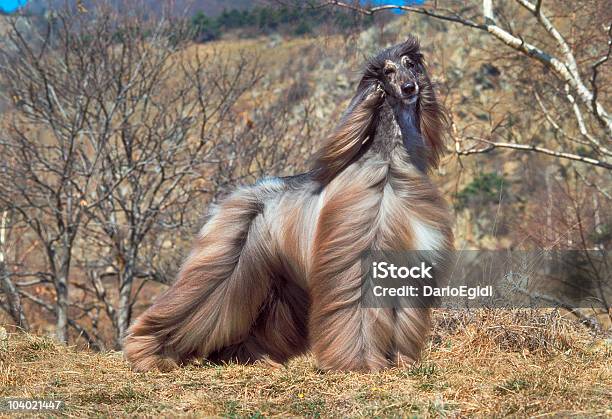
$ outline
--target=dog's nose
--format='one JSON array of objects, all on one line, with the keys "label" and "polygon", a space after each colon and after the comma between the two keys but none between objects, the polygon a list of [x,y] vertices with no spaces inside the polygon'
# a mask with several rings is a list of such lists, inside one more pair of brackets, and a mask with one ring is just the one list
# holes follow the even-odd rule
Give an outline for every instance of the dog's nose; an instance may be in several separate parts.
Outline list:
[{"label": "dog's nose", "polygon": [[415,83],[411,81],[407,81],[401,86],[402,92],[403,94],[408,95],[414,94],[416,91],[416,85]]}]

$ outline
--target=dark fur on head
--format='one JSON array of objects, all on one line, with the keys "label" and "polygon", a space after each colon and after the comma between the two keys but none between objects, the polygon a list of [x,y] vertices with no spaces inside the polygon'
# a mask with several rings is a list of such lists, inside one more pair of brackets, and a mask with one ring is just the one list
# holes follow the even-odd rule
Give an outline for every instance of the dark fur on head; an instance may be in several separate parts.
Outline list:
[{"label": "dark fur on head", "polygon": [[358,156],[362,147],[375,134],[382,106],[385,100],[394,111],[396,119],[401,127],[405,145],[415,164],[422,171],[437,167],[443,148],[447,119],[443,106],[439,104],[416,37],[409,36],[405,42],[386,49],[368,60],[356,93],[337,128],[328,138],[316,157],[314,168],[316,178],[324,184],[332,179]]}]

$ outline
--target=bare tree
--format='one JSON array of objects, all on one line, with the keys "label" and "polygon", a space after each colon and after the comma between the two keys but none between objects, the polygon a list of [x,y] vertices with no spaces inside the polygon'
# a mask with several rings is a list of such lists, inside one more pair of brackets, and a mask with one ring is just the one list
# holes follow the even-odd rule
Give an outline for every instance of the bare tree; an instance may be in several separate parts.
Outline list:
[{"label": "bare tree", "polygon": [[[0,51],[2,62],[0,69],[4,91],[15,106],[10,114],[9,129],[0,143],[1,163],[0,202],[30,227],[45,254],[44,263],[18,275],[32,278],[12,291],[55,315],[58,340],[67,341],[69,325],[94,345],[96,339],[75,319],[87,315],[92,323],[100,308],[88,295],[102,302],[116,329],[116,342],[127,327],[138,291],[133,290],[135,278],[168,281],[155,266],[160,238],[169,237],[185,224],[185,212],[195,206],[196,195],[209,192],[199,178],[205,173],[219,142],[229,137],[222,132],[236,117],[233,107],[239,97],[259,79],[256,60],[249,56],[188,55],[189,30],[181,21],[147,21],[137,15],[117,16],[108,9],[100,8],[89,14],[66,10],[52,14],[40,28],[36,23],[18,18],[12,20],[7,45]],[[42,284],[54,287],[54,302],[28,292],[28,287]],[[118,298],[110,300],[101,280],[104,275],[117,278]],[[77,268],[93,281],[93,287],[84,286],[75,275],[75,258]],[[76,289],[86,295],[78,301],[72,294]]]},{"label": "bare tree", "polygon": [[0,199],[3,205],[18,214],[36,235],[44,251],[45,263],[34,274],[35,280],[29,285],[51,283],[55,292],[55,302],[50,304],[23,290],[19,292],[25,297],[47,309],[55,315],[57,339],[64,342],[68,340],[69,280],[75,240],[86,215],[85,209],[88,195],[94,185],[99,158],[103,152],[104,142],[94,141],[87,117],[96,113],[96,105],[88,94],[72,94],[80,85],[93,89],[96,81],[89,63],[77,61],[71,52],[72,45],[88,44],[83,38],[73,37],[68,31],[55,33],[56,23],[65,28],[76,23],[65,20],[54,22],[49,21],[44,34],[37,34],[18,19],[13,19],[8,37],[9,45],[1,50],[2,63],[0,68],[4,90],[13,101],[19,111],[12,113],[9,128],[0,144],[3,159],[0,168],[3,178],[0,188]]},{"label": "bare tree", "polygon": [[[178,244],[189,240],[194,227],[203,213],[199,207],[211,190],[201,182],[223,141],[229,140],[224,128],[235,120],[232,108],[243,93],[254,85],[260,77],[254,57],[239,54],[226,61],[218,53],[203,56],[195,50],[193,57],[185,52],[175,53],[154,39],[143,40],[131,33],[122,43],[128,54],[111,58],[119,61],[114,67],[135,75],[136,82],[126,92],[126,101],[121,97],[120,90],[106,93],[106,103],[117,104],[117,117],[120,122],[109,139],[107,156],[100,164],[100,178],[92,200],[97,203],[87,207],[91,221],[86,228],[83,261],[92,279],[97,298],[101,300],[116,330],[116,345],[129,326],[133,307],[146,280],[168,283],[171,279],[162,262],[163,248],[167,242],[176,250]],[[114,276],[118,285],[118,303],[108,298],[100,278]],[[88,254],[91,249],[102,249],[99,260],[93,260]],[[118,82],[125,77],[119,72],[112,75]],[[134,289],[137,278],[140,282],[138,289]]]},{"label": "bare tree", "polygon": [[[94,348],[119,345],[143,289],[148,282],[169,283],[205,211],[204,206],[235,183],[250,181],[264,174],[285,174],[292,163],[304,164],[305,143],[309,141],[309,105],[293,97],[291,91],[263,101],[255,112],[245,112],[240,100],[262,79],[264,68],[253,54],[237,51],[230,52],[192,45],[188,24],[183,20],[146,20],[136,13],[118,17],[110,8],[99,7],[88,11],[66,10],[52,13],[42,26],[20,18],[13,20],[8,44],[2,48],[1,78],[8,98],[15,105],[10,110],[10,128],[0,141],[0,151],[4,158],[0,165],[0,204],[16,214],[15,218],[27,225],[38,249],[46,255],[37,266],[28,261],[3,276],[19,298],[56,316],[57,338],[66,342],[70,326]],[[40,286],[53,288],[52,299],[33,290]]]}]

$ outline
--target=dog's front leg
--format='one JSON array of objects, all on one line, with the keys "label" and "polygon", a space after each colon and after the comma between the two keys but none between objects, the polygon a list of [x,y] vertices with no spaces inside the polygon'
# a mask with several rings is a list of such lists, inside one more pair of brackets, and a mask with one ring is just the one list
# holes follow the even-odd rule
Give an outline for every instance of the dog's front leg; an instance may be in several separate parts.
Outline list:
[{"label": "dog's front leg", "polygon": [[393,310],[389,308],[364,308],[361,302],[361,287],[363,279],[361,268],[361,257],[363,252],[371,249],[376,239],[376,221],[379,214],[381,191],[378,186],[386,174],[386,165],[374,165],[366,172],[350,168],[338,178],[326,190],[313,245],[312,264],[309,280],[311,299],[311,311],[309,325],[310,343],[319,367],[326,370],[360,370],[373,371],[389,366],[389,357],[393,343]]},{"label": "dog's front leg", "polygon": [[366,308],[360,306],[360,293],[361,269],[359,261],[348,269],[328,277],[314,286],[312,294],[312,308],[310,326],[311,345],[319,368],[326,370],[376,371],[390,366],[388,356],[392,344],[393,330],[393,310],[388,308]]}]

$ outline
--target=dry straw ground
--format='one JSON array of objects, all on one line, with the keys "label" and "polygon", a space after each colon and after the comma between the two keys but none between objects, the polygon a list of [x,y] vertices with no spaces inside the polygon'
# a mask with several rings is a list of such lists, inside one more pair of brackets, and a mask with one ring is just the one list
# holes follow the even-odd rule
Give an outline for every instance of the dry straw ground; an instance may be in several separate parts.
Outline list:
[{"label": "dry straw ground", "polygon": [[608,416],[612,415],[612,351],[609,340],[593,335],[582,326],[555,313],[491,311],[482,310],[471,313],[436,312],[433,337],[421,363],[409,369],[393,369],[373,374],[353,373],[325,373],[317,371],[310,356],[299,357],[280,369],[268,369],[262,366],[198,364],[169,373],[133,373],[119,352],[97,353],[57,345],[51,339],[11,333],[0,354],[0,397],[28,397],[61,398],[67,402],[63,413],[69,416],[210,416],[242,417],[291,416],[322,417],[371,416],[477,416],[481,417]]}]

